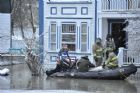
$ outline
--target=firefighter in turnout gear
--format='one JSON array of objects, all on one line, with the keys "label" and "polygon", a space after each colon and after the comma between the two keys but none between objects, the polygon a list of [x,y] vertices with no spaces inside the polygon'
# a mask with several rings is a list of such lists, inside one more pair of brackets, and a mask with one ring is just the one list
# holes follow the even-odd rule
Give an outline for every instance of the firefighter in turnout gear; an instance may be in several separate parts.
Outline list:
[{"label": "firefighter in turnout gear", "polygon": [[92,67],[95,67],[94,64],[91,63],[88,57],[89,56],[82,56],[84,57],[80,57],[82,58],[76,62],[78,63],[76,65],[79,72],[85,72],[90,71],[88,70]]},{"label": "firefighter in turnout gear", "polygon": [[109,53],[109,52],[113,52],[115,49],[115,45],[114,40],[111,35],[112,34],[108,34],[106,38],[105,45],[104,43],[105,50],[105,54],[107,56],[105,56],[107,60]]},{"label": "firefighter in turnout gear", "polygon": [[96,41],[96,43],[92,46],[93,58],[95,61],[96,66],[98,66],[102,65],[103,57],[103,52],[104,50],[103,49],[102,42],[100,38],[97,38]]},{"label": "firefighter in turnout gear", "polygon": [[118,67],[118,59],[114,52],[110,52],[108,58],[105,63],[105,67],[110,68],[108,69],[113,69]]}]

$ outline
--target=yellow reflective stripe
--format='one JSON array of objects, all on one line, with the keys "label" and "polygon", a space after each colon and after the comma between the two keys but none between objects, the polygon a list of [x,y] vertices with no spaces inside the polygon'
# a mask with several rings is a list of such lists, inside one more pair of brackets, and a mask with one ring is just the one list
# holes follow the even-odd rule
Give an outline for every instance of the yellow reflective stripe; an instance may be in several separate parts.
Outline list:
[{"label": "yellow reflective stripe", "polygon": [[106,51],[113,51],[115,49],[111,48],[106,48]]},{"label": "yellow reflective stripe", "polygon": [[103,49],[101,48],[99,49],[95,50],[97,51],[103,51]]},{"label": "yellow reflective stripe", "polygon": [[117,66],[117,64],[111,63],[108,64],[112,66]]},{"label": "yellow reflective stripe", "polygon": [[101,58],[103,56],[96,56],[97,58]]},{"label": "yellow reflective stripe", "polygon": [[117,57],[113,57],[110,61],[111,62],[115,62],[113,61],[117,60]]}]

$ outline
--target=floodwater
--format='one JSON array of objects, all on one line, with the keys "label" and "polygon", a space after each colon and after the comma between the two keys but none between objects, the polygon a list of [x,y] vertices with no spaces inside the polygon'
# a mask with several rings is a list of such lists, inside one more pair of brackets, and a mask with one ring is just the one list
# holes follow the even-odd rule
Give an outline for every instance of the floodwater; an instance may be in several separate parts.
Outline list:
[{"label": "floodwater", "polygon": [[[116,80],[102,80],[84,79],[75,79],[57,78],[48,78],[44,73],[44,76],[31,76],[31,74],[26,64],[18,64],[20,65],[16,65],[8,66],[8,67],[10,70],[10,75],[5,77],[6,76],[0,76],[0,90],[45,90],[43,91],[49,90],[67,90],[82,91],[94,93],[140,93],[140,88],[139,90],[140,85],[140,81],[138,79]],[[69,93],[74,93],[72,92],[66,92]],[[56,93],[55,92],[51,92],[54,93]],[[17,91],[16,93],[18,93]],[[63,91],[62,93],[64,93]],[[58,93],[58,91],[57,92]]]}]

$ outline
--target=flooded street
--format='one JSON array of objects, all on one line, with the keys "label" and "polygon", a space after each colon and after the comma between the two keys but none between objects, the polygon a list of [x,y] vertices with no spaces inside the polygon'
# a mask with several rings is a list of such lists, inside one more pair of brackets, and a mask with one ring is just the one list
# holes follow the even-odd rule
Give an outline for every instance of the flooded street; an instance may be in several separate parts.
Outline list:
[{"label": "flooded street", "polygon": [[[139,90],[140,85],[140,81],[135,79],[119,80],[102,80],[84,79],[78,79],[54,78],[47,78],[47,77],[44,73],[44,76],[40,77],[35,76],[31,76],[31,74],[26,64],[18,64],[20,65],[16,65],[8,66],[8,67],[10,70],[10,75],[5,77],[4,76],[0,76],[0,89],[3,90],[10,90],[8,89],[17,90],[45,90],[43,91],[50,90],[68,90],[83,91],[95,93],[140,93],[140,88]],[[74,93],[72,92],[67,92],[70,93]],[[51,92],[54,93],[56,92]],[[18,93],[17,91],[16,93]],[[66,91],[65,93],[67,93]]]}]

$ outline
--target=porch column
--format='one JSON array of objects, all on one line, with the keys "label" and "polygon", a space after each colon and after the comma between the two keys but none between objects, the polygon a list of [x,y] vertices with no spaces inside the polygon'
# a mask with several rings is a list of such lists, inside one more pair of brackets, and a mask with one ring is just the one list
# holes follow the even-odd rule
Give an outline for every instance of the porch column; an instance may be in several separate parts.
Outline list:
[{"label": "porch column", "polygon": [[123,66],[123,56],[124,58],[123,52],[124,48],[122,47],[120,47],[119,50],[117,57],[118,57],[118,63],[119,67]]},{"label": "porch column", "polygon": [[102,38],[102,27],[103,29],[102,24],[102,18],[98,18],[97,23],[98,24],[97,27],[97,35],[96,33],[98,39],[98,37],[101,38]]}]

